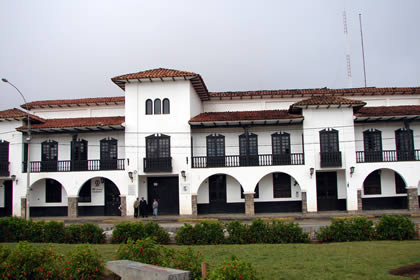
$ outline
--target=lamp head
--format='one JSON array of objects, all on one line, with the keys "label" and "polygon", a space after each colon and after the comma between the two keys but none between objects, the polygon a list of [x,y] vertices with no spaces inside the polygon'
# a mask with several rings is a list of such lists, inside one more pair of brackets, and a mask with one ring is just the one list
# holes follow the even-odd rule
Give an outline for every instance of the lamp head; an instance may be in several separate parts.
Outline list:
[{"label": "lamp head", "polygon": [[1,80],[6,83],[8,83],[8,80],[4,78],[1,79]]}]

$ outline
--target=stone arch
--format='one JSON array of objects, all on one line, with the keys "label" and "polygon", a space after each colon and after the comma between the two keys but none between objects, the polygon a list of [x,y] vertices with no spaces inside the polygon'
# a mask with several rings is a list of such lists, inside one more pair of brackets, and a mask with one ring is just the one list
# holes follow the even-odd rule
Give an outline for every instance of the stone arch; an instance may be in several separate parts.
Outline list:
[{"label": "stone arch", "polygon": [[364,175],[361,186],[362,198],[362,206],[363,210],[374,210],[397,209],[407,209],[407,178],[396,169],[387,167],[385,168],[377,168]]},{"label": "stone arch", "polygon": [[88,179],[81,185],[77,192],[78,198],[78,216],[121,216],[121,197],[120,199],[121,192],[116,184],[110,179],[104,176],[96,176]]},{"label": "stone arch", "polygon": [[259,192],[258,198],[254,198],[254,203],[255,213],[291,212],[302,212],[302,189],[299,183],[294,176],[287,172],[275,170],[264,174],[260,177],[258,182]]},{"label": "stone arch", "polygon": [[68,193],[66,189],[60,181],[55,178],[46,177],[39,179],[32,183],[29,192],[29,199],[30,215],[31,217],[54,216],[67,216],[68,210]]},{"label": "stone arch", "polygon": [[213,172],[208,174],[201,182],[197,190],[197,206],[198,214],[217,213],[244,213],[245,209],[244,201],[241,197],[241,183],[237,178],[225,172]]}]

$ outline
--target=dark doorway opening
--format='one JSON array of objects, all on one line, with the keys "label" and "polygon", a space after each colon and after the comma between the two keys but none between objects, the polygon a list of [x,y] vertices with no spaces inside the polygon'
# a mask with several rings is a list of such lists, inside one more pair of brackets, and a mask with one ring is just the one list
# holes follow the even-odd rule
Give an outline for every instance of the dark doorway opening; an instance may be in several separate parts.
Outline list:
[{"label": "dark doorway opening", "polygon": [[318,211],[327,211],[342,210],[346,210],[346,199],[338,199],[337,184],[337,172],[316,172],[317,198],[317,207]]},{"label": "dark doorway opening", "polygon": [[11,180],[7,180],[3,182],[4,188],[4,207],[0,207],[0,217],[11,216],[12,216],[13,200],[13,183]]},{"label": "dark doorway opening", "polygon": [[121,216],[120,205],[121,204],[120,193],[117,186],[111,181],[107,179],[105,179],[105,216]]},{"label": "dark doorway opening", "polygon": [[178,177],[148,177],[148,196],[147,201],[149,208],[149,214],[152,214],[152,209],[153,199],[157,199],[159,204],[158,209],[158,215],[179,215],[179,188]]}]

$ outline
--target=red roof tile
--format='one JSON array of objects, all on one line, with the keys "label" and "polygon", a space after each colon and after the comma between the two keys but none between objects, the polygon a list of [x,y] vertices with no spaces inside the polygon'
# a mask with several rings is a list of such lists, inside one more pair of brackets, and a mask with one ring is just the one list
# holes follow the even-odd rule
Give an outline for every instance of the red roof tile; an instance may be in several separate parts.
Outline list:
[{"label": "red roof tile", "polygon": [[364,117],[387,116],[401,116],[420,115],[420,105],[413,105],[411,106],[388,106],[368,107],[364,107],[358,110],[358,112],[354,115],[357,117]]},{"label": "red roof tile", "polygon": [[188,123],[211,122],[237,121],[263,120],[293,119],[302,118],[302,116],[298,114],[291,114],[286,110],[266,110],[262,111],[248,111],[226,112],[212,112],[202,113],[192,118]]},{"label": "red roof tile", "polygon": [[158,69],[154,69],[128,74],[122,75],[111,78],[112,81],[122,89],[125,90],[125,83],[131,80],[157,79],[172,78],[179,78],[179,77],[187,79],[191,81],[192,85],[202,100],[209,100],[208,91],[206,86],[203,80],[200,75],[192,72],[182,71],[178,70],[161,68],[156,68]]},{"label": "red roof tile", "polygon": [[[118,116],[116,117],[102,117],[80,118],[74,118],[52,119],[46,119],[45,123],[39,124],[35,124],[31,126],[31,129],[39,129],[62,128],[67,128],[90,127],[97,127],[117,125],[121,125],[125,121],[125,117]],[[25,130],[27,126],[23,126],[17,129],[20,130]]]},{"label": "red roof tile", "polygon": [[[0,119],[23,119],[27,118],[27,113],[21,110],[14,108],[15,109],[10,109],[2,111],[0,111]],[[39,117],[32,114],[29,114],[29,116],[32,121],[39,122],[45,122],[45,120],[44,119]]]},{"label": "red roof tile", "polygon": [[366,103],[362,101],[345,98],[336,96],[331,96],[324,95],[320,96],[315,96],[295,103],[290,107],[295,107],[300,108],[309,106],[328,105],[341,105],[360,106],[364,106]]},{"label": "red roof tile", "polygon": [[31,108],[31,109],[35,108],[56,107],[68,107],[72,105],[76,105],[99,104],[108,104],[125,103],[125,96],[119,96],[117,97],[105,97],[89,98],[75,99],[53,100],[36,101],[27,103],[22,105],[21,107],[26,109]]},{"label": "red roof tile", "polygon": [[292,96],[297,97],[299,96],[304,97],[308,97],[316,95],[350,96],[371,95],[405,95],[420,94],[420,87],[398,88],[380,88],[370,87],[368,88],[357,88],[335,89],[324,88],[308,89],[297,89],[275,90],[244,91],[240,91],[216,92],[209,92],[210,99],[211,97],[218,98],[226,97],[230,98],[239,97],[288,97]]}]

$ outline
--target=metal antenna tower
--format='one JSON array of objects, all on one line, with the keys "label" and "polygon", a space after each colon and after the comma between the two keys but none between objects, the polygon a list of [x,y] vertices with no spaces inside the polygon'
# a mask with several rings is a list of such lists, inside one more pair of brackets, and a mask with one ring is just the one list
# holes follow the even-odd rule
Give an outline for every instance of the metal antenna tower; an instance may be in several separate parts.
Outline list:
[{"label": "metal antenna tower", "polygon": [[344,9],[343,14],[343,20],[344,30],[344,34],[346,45],[346,65],[347,69],[348,87],[351,88],[352,88],[352,80],[351,65],[350,50],[350,46],[348,36],[347,19],[346,12]]}]

